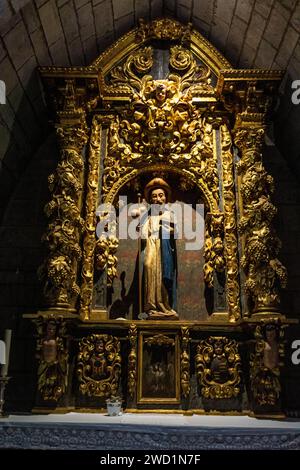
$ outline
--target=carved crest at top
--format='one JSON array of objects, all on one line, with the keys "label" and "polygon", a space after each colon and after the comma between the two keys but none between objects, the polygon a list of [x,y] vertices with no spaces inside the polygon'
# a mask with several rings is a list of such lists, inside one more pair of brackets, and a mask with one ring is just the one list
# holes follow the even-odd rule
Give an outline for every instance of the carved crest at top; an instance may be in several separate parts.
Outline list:
[{"label": "carved crest at top", "polygon": [[143,19],[139,19],[139,27],[136,34],[136,41],[143,41],[152,38],[163,40],[181,40],[181,42],[186,42],[190,41],[192,24],[190,23],[187,25],[182,25],[175,21],[171,19],[167,18],[162,18],[154,21],[148,24]]},{"label": "carved crest at top", "polygon": [[210,83],[210,69],[205,66],[199,66],[190,51],[181,46],[177,45],[170,48],[169,65],[170,72],[167,78],[155,80],[149,73],[153,65],[153,47],[144,47],[137,53],[130,55],[123,65],[117,65],[111,72],[106,86],[110,94],[130,93],[132,97],[130,105],[123,110],[120,122],[119,136],[123,141],[123,145],[129,144],[130,148],[129,153],[140,153],[164,154],[172,152],[181,153],[188,152],[193,144],[200,140],[200,112],[193,103],[193,96],[206,93],[213,94],[214,90]]},{"label": "carved crest at top", "polygon": [[196,179],[203,178],[216,202],[218,198],[217,169],[213,153],[212,126],[203,115],[203,111],[193,102],[193,96],[207,96],[214,97],[214,88],[211,84],[211,72],[208,66],[198,64],[192,52],[180,45],[172,45],[169,50],[169,72],[165,78],[155,79],[150,73],[155,69],[153,48],[149,46],[141,48],[138,52],[131,53],[122,65],[116,65],[106,77],[105,91],[112,101],[126,96],[131,98],[111,123],[109,133],[109,151],[104,161],[103,184],[103,194],[107,194],[123,172],[142,166],[160,163],[185,167],[189,165]]}]

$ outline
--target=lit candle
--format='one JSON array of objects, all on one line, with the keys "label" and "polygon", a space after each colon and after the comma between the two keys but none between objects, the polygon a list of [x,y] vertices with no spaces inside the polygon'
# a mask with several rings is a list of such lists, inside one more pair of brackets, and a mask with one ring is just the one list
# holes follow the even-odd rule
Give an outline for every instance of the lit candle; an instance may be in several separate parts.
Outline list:
[{"label": "lit candle", "polygon": [[2,367],[1,374],[3,377],[7,376],[9,364],[9,360],[11,343],[12,330],[8,329],[6,329],[5,332],[5,363]]}]

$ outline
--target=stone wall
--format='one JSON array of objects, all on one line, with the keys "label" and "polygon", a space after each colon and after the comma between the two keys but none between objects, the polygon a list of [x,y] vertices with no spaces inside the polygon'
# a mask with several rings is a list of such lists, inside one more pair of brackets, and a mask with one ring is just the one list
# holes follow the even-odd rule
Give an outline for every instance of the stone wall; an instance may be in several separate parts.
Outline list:
[{"label": "stone wall", "polygon": [[9,402],[12,409],[22,409],[31,408],[35,385],[34,378],[36,364],[35,359],[35,348],[34,331],[29,321],[22,320],[23,313],[34,313],[41,306],[42,298],[42,287],[38,280],[37,270],[45,254],[44,248],[41,242],[41,237],[46,227],[46,217],[43,211],[44,206],[49,199],[49,195],[47,178],[56,165],[58,152],[54,138],[50,136],[39,149],[32,159],[30,165],[26,168],[15,189],[3,219],[3,223],[0,230],[0,338],[5,328],[13,329],[10,366],[9,373],[12,377],[8,389]]}]

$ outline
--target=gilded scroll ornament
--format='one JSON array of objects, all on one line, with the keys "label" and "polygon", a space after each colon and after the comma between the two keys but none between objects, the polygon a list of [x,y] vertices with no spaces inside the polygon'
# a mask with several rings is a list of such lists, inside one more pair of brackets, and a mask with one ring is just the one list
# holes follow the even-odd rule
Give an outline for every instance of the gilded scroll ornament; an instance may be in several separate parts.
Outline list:
[{"label": "gilded scroll ornament", "polygon": [[38,374],[38,389],[44,401],[52,401],[56,402],[65,394],[68,381],[68,354],[65,335],[66,325],[62,318],[50,317],[46,318],[40,317],[36,322],[38,334],[37,349],[37,357],[39,362],[37,376]]},{"label": "gilded scroll ornament", "polygon": [[180,375],[181,387],[181,392],[184,398],[188,398],[190,391],[190,359],[189,344],[190,340],[189,333],[189,327],[181,327],[181,353],[180,357],[181,363],[181,371]]},{"label": "gilded scroll ornament", "polygon": [[241,392],[241,361],[238,349],[238,345],[236,341],[223,337],[211,337],[201,341],[197,347],[197,354],[195,359],[196,363],[197,376],[203,397],[207,399],[227,399],[237,397]]},{"label": "gilded scroll ornament", "polygon": [[270,195],[273,191],[274,187],[272,176],[268,175],[262,164],[261,150],[264,132],[264,128],[238,128],[234,139],[241,152],[241,159],[237,166],[241,181],[241,192],[243,204],[243,213],[239,225],[240,233],[245,236],[244,252],[241,262],[247,276],[245,283],[246,291],[254,303],[254,311],[265,311],[278,309],[280,300],[279,287],[285,287],[287,280],[286,269],[277,258],[281,245],[280,241],[272,227],[272,220],[276,213],[276,209],[270,199]]},{"label": "gilded scroll ornament", "polygon": [[79,344],[79,349],[77,369],[77,374],[80,385],[79,388],[81,393],[85,395],[97,397],[109,397],[117,394],[121,369],[120,343],[119,339],[110,335],[102,334],[93,334],[82,339]]},{"label": "gilded scroll ornament", "polygon": [[271,322],[266,320],[255,327],[255,350],[250,356],[250,378],[251,390],[255,406],[278,406],[281,394],[280,373],[280,368],[283,364],[284,356],[284,345],[283,341],[284,335],[284,331],[279,321],[275,319]]},{"label": "gilded scroll ornament", "polygon": [[182,71],[190,67],[191,67],[192,61],[194,60],[191,51],[190,51],[186,49],[181,46],[174,46],[170,48],[170,64],[173,69]]},{"label": "gilded scroll ornament", "polygon": [[131,324],[129,329],[128,336],[129,341],[130,345],[130,351],[128,357],[128,391],[130,398],[134,398],[136,392],[137,378],[137,327],[135,324]]},{"label": "gilded scroll ornament", "polygon": [[150,47],[146,47],[141,49],[134,54],[131,54],[123,65],[118,65],[111,71],[110,76],[109,84],[112,92],[117,88],[120,93],[125,91],[129,92],[138,91],[142,88],[142,82],[140,75],[150,71],[153,64],[153,49]]}]

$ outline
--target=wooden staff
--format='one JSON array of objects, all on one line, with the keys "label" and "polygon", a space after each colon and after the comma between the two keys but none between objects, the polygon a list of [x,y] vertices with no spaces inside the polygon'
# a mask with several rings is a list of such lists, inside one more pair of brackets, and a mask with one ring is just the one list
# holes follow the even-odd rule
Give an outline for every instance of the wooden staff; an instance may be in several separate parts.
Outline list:
[{"label": "wooden staff", "polygon": [[[139,310],[139,314],[143,313],[142,312],[142,266],[141,245],[141,237],[142,233],[141,220],[141,214],[139,214],[140,219],[139,226],[138,247],[138,290]],[[138,208],[140,212],[141,197],[141,193],[138,193]]]}]

